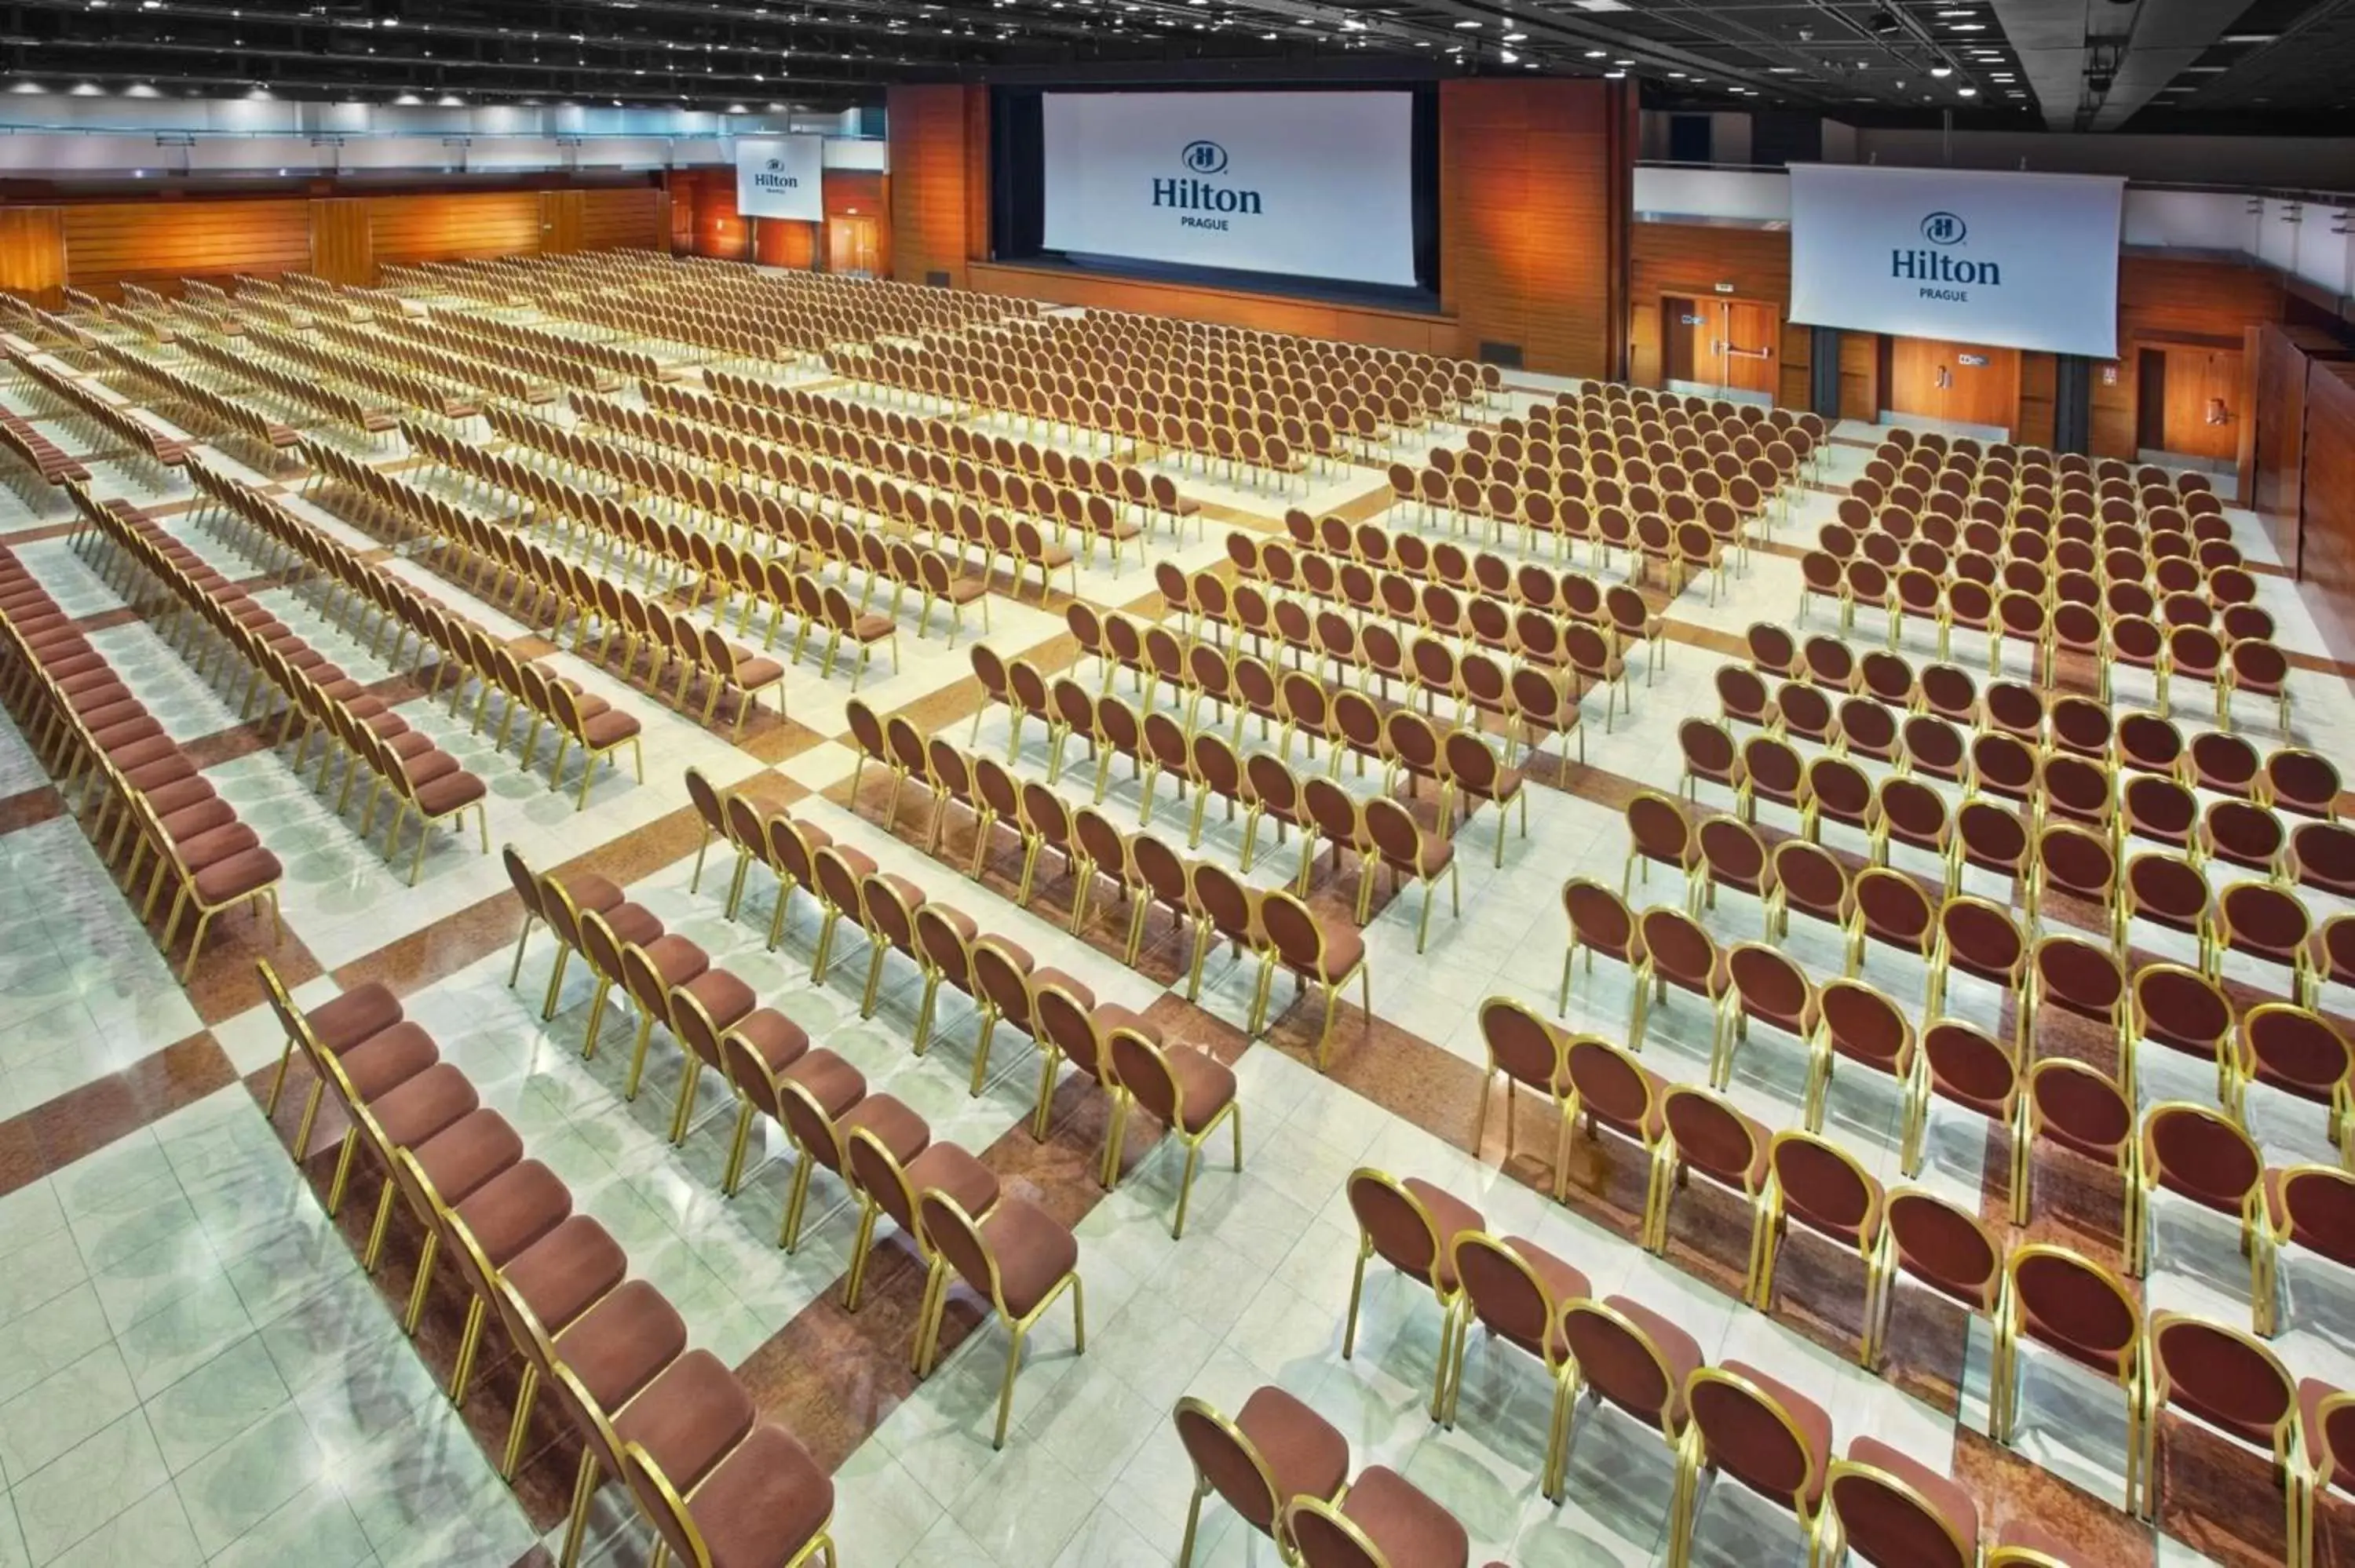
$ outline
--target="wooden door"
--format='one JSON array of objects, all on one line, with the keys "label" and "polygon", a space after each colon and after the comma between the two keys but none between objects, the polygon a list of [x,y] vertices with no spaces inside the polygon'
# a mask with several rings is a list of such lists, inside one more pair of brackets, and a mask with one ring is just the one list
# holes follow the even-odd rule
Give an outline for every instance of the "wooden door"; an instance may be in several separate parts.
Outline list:
[{"label": "wooden door", "polygon": [[543,254],[566,254],[578,251],[581,247],[586,193],[577,190],[547,190],[539,195],[539,246]]},{"label": "wooden door", "polygon": [[1697,360],[1707,349],[1708,339],[1703,331],[1704,319],[1697,311],[1694,300],[1684,297],[1664,297],[1660,302],[1661,379],[1665,382],[1694,382],[1700,379]]},{"label": "wooden door", "polygon": [[861,273],[876,276],[879,270],[879,239],[877,220],[870,217],[841,216],[829,218],[827,225],[827,270],[837,273]]},{"label": "wooden door", "polygon": [[1778,389],[1781,311],[1774,302],[1751,300],[1722,300],[1718,349],[1721,366],[1715,384],[1729,390],[1761,393],[1773,397]]},{"label": "wooden door", "polygon": [[2239,452],[2244,357],[2240,350],[2193,344],[2169,344],[2158,350],[2144,349],[2146,358],[2156,353],[2161,359],[2160,418],[2157,420],[2159,450],[2221,461],[2236,457]]},{"label": "wooden door", "polygon": [[2019,361],[2019,350],[1909,337],[1891,340],[1887,408],[1892,413],[1914,415],[1945,422],[2010,429],[2018,416]]}]

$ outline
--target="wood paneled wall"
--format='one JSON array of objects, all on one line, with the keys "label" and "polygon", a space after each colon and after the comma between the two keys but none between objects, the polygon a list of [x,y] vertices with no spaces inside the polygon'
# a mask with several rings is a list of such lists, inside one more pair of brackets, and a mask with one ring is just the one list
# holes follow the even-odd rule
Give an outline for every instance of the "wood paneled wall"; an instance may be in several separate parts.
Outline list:
[{"label": "wood paneled wall", "polygon": [[373,198],[369,205],[372,249],[377,264],[411,265],[428,260],[537,253],[538,248],[540,215],[537,192],[432,195]]},{"label": "wood paneled wall", "polygon": [[18,293],[47,308],[61,305],[66,275],[62,210],[55,207],[0,207],[0,289]]},{"label": "wood paneled wall", "polygon": [[890,143],[890,255],[892,276],[920,284],[938,276],[953,288],[968,287],[967,263],[987,254],[987,89],[978,85],[897,85],[889,90],[887,114]]},{"label": "wood paneled wall", "polygon": [[1634,99],[1622,83],[1593,80],[1478,79],[1442,81],[1440,88],[1442,310],[1457,319],[1460,353],[1477,355],[1483,344],[1516,345],[1529,369],[1597,377],[1618,374],[1625,345]]},{"label": "wood paneled wall", "polygon": [[2317,590],[2309,599],[2325,638],[2337,658],[2355,661],[2355,362],[2317,360],[2310,363],[2305,402],[2302,553],[2300,576]]},{"label": "wood paneled wall", "polygon": [[2056,423],[2058,356],[2051,353],[2022,352],[2019,356],[2019,409],[2014,429],[2017,441],[2050,447],[2055,437]]},{"label": "wood paneled wall", "polygon": [[1060,268],[975,262],[968,267],[968,286],[988,291],[1066,304],[1160,313],[1189,319],[1444,355],[1458,353],[1456,323],[1445,317],[1419,313],[1395,312],[1248,291],[1112,278]]},{"label": "wood paneled wall", "polygon": [[772,218],[753,218],[753,259],[761,265],[806,270],[815,267],[820,254],[819,238],[822,225],[806,221]]},{"label": "wood paneled wall", "polygon": [[68,280],[77,286],[110,293],[125,281],[151,284],[173,283],[186,276],[221,281],[239,271],[270,273],[308,267],[311,254],[310,203],[305,199],[271,199],[208,201],[157,200],[69,205],[61,208]]},{"label": "wood paneled wall", "polygon": [[2243,487],[2284,562],[2296,570],[2300,567],[2301,535],[2304,522],[2308,386],[2316,364],[2355,357],[2333,337],[2314,329],[2266,323],[2252,330],[2245,341],[2245,353],[2253,362],[2254,429]]},{"label": "wood paneled wall", "polygon": [[577,193],[581,206],[577,249],[590,250],[623,248],[659,249],[663,242],[663,193],[650,186],[584,190]]}]

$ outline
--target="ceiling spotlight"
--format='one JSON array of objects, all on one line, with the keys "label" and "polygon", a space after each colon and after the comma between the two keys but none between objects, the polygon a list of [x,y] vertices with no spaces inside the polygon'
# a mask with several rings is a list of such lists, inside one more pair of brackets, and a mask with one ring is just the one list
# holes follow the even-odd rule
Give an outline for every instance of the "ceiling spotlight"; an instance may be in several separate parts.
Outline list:
[{"label": "ceiling spotlight", "polygon": [[1932,67],[1930,74],[1933,78],[1942,79],[1953,75],[1953,67],[1946,65],[1942,64]]},{"label": "ceiling spotlight", "polygon": [[1977,96],[1977,89],[1966,85],[1957,89],[1958,97],[1968,98]]}]

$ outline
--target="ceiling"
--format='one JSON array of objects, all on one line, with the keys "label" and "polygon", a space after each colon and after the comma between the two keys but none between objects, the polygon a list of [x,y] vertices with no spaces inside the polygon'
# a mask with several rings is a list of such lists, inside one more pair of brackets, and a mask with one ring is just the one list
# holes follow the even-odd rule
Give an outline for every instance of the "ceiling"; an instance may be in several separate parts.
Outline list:
[{"label": "ceiling", "polygon": [[760,111],[873,101],[890,81],[1067,74],[1255,77],[1524,71],[1636,77],[1651,107],[1784,109],[1861,122],[2098,130],[2342,132],[2355,94],[2355,0],[1403,0],[1365,6],[1298,0],[15,0],[0,12],[0,66],[18,83],[214,96],[261,90],[290,98],[416,101],[671,104]]}]

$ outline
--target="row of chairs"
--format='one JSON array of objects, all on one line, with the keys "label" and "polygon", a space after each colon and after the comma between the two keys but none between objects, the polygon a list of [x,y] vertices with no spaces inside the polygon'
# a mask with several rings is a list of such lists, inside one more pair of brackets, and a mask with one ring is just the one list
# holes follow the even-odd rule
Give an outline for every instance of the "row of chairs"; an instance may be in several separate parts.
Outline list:
[{"label": "row of chairs", "polygon": [[593,1497],[608,1475],[622,1479],[665,1551],[689,1563],[760,1561],[791,1568],[818,1561],[835,1568],[833,1481],[785,1427],[760,1420],[751,1393],[709,1351],[689,1348],[685,1320],[654,1284],[630,1276],[627,1254],[546,1165],[527,1155],[522,1139],[383,986],[364,986],[307,1013],[298,1009],[266,962],[258,968],[286,1041],[268,1102],[273,1111],[297,1051],[314,1075],[293,1151],[303,1160],[318,1111],[330,1097],[348,1125],[325,1205],[331,1216],[341,1207],[357,1155],[365,1151],[383,1180],[363,1266],[376,1271],[397,1202],[405,1202],[426,1233],[403,1327],[414,1337],[444,1251],[457,1264],[468,1296],[467,1330],[447,1396],[462,1408],[470,1388],[485,1324],[493,1318],[522,1368],[500,1473],[513,1483],[540,1393],[551,1395],[582,1447],[560,1563],[577,1563]]},{"label": "row of chairs", "polygon": [[[1366,1265],[1377,1257],[1431,1292],[1443,1309],[1442,1345],[1430,1415],[1447,1426],[1455,1421],[1471,1327],[1534,1357],[1553,1387],[1553,1411],[1540,1481],[1548,1497],[1562,1496],[1576,1432],[1575,1404],[1583,1394],[1600,1421],[1607,1405],[1668,1442],[1677,1471],[1668,1509],[1668,1562],[1680,1567],[1693,1560],[1698,1531],[1717,1482],[1729,1482],[1792,1513],[1814,1562],[1830,1543],[1871,1562],[1971,1568],[1984,1560],[1977,1506],[1966,1489],[1888,1444],[1859,1435],[1837,1462],[1831,1414],[1808,1393],[1741,1360],[1710,1365],[1692,1334],[1666,1314],[1627,1295],[1598,1296],[1584,1272],[1526,1237],[1495,1235],[1477,1209],[1434,1184],[1361,1167],[1346,1188],[1359,1227],[1358,1266],[1343,1344],[1346,1356],[1353,1341]],[[2058,1568],[2074,1556],[2051,1531],[2021,1520],[1998,1534],[1988,1563]],[[2065,1289],[2051,1283],[2052,1272],[2083,1265],[2073,1254],[2032,1248],[2013,1266],[2039,1304]],[[2014,1334],[2050,1335],[2031,1317]],[[1998,1319],[1998,1357],[2012,1347]]]},{"label": "row of chairs", "polygon": [[[414,678],[433,660],[427,697],[437,696],[445,678],[452,676],[449,712],[455,717],[471,678],[477,692],[469,733],[481,733],[494,692],[503,699],[495,746],[504,751],[511,736],[519,738],[522,767],[531,769],[543,727],[553,730],[558,741],[549,777],[550,789],[561,789],[565,758],[573,745],[582,747],[583,768],[575,810],[583,809],[599,758],[610,760],[623,744],[630,746],[643,783],[642,721],[564,677],[551,674],[493,640],[482,628],[371,563],[271,499],[197,460],[187,469],[201,499],[189,515],[192,524],[238,524],[248,553],[259,555],[266,575],[297,563],[315,573],[328,622],[357,639],[365,631],[371,658],[378,655],[387,629],[397,631],[389,656],[396,665],[411,633],[419,640]],[[515,720],[527,714],[529,726],[517,737]]]},{"label": "row of chairs", "polygon": [[404,334],[410,330],[406,317],[382,316],[365,323],[320,319],[313,323],[313,335],[335,349],[407,370],[471,391],[483,402],[497,399],[530,404],[552,403],[562,394],[555,382],[485,359],[479,352],[416,341]]},{"label": "row of chairs", "polygon": [[[392,408],[460,426],[479,417],[484,401],[473,388],[408,366],[395,366],[368,354],[291,333],[259,328],[248,334],[240,347],[261,364],[293,378],[313,380],[354,399],[364,409],[380,398]],[[391,439],[395,431],[368,422],[361,429],[378,445]]]},{"label": "row of chairs", "polygon": [[174,895],[157,943],[168,956],[185,913],[196,915],[182,979],[192,975],[213,919],[243,904],[270,911],[274,941],[280,928],[277,890],[284,867],[125,684],[106,655],[94,647],[15,553],[0,546],[0,641],[11,666],[0,686],[20,731],[78,814],[97,802],[85,829],[93,844],[105,840],[101,859],[112,867],[128,843],[132,853],[123,873],[126,898],[134,895],[145,857],[155,855],[141,918],[150,919],[165,885]]},{"label": "row of chairs", "polygon": [[401,827],[413,811],[420,823],[409,881],[416,885],[434,825],[444,822],[462,832],[468,812],[475,817],[484,853],[488,854],[486,783],[310,646],[266,608],[222,577],[157,523],[120,499],[100,504],[80,485],[70,492],[85,524],[74,543],[82,552],[105,551],[101,575],[127,593],[134,574],[155,583],[166,597],[157,633],[205,678],[215,679],[220,653],[226,652],[247,670],[240,720],[248,718],[266,683],[282,693],[287,707],[276,738],[282,744],[301,720],[304,746],[314,728],[329,736],[314,788],[323,788],[339,745],[347,760],[336,810],[344,811],[363,768],[374,778],[358,831],[365,842],[387,791],[393,806],[383,849],[389,858],[398,851]]}]

